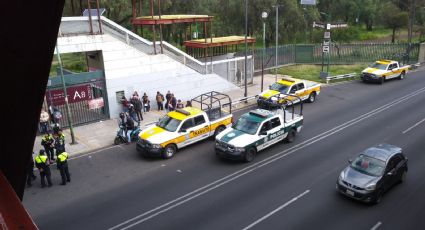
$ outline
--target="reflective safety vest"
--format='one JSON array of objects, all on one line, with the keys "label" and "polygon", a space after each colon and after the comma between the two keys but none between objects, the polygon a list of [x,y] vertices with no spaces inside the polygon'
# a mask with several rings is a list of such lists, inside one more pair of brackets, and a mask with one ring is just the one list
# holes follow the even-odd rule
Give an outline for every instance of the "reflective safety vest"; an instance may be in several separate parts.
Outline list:
[{"label": "reflective safety vest", "polygon": [[68,158],[68,153],[64,152],[63,152],[57,156],[59,162],[62,163],[66,162]]},{"label": "reflective safety vest", "polygon": [[49,136],[48,134],[46,139],[46,134],[44,137],[43,135],[42,141],[47,141],[45,142],[52,140],[53,140],[53,136],[49,134]]},{"label": "reflective safety vest", "polygon": [[47,159],[47,156],[45,155],[38,155],[35,159],[36,163],[40,164],[42,163],[46,163]]}]

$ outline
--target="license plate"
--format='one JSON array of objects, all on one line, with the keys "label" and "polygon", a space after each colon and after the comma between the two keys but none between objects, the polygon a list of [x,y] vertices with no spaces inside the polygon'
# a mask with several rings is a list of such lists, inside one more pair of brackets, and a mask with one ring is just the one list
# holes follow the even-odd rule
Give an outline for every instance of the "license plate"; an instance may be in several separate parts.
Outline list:
[{"label": "license plate", "polygon": [[351,195],[349,196],[354,196],[354,192],[350,190],[347,189],[346,192],[346,194]]}]

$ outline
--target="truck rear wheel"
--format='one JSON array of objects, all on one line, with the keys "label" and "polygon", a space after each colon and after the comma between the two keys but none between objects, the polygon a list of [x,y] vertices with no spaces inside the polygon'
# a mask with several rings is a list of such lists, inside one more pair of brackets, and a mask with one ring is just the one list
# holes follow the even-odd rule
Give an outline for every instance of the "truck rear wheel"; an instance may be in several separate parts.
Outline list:
[{"label": "truck rear wheel", "polygon": [[294,142],[296,134],[296,133],[295,129],[293,129],[289,130],[289,131],[286,138],[285,137],[285,141],[288,143],[290,143]]},{"label": "truck rear wheel", "polygon": [[401,80],[403,80],[405,76],[405,72],[402,72],[399,77],[398,79]]},{"label": "truck rear wheel", "polygon": [[174,156],[176,152],[176,147],[172,144],[167,145],[164,149],[163,154],[162,152],[162,157],[165,159],[169,159],[173,157]]},{"label": "truck rear wheel", "polygon": [[316,98],[316,92],[311,92],[313,93],[310,93],[308,100],[309,103],[311,103],[315,102]]},{"label": "truck rear wheel", "polygon": [[225,126],[221,126],[217,127],[214,133],[214,137],[218,135],[220,133],[225,130]]}]

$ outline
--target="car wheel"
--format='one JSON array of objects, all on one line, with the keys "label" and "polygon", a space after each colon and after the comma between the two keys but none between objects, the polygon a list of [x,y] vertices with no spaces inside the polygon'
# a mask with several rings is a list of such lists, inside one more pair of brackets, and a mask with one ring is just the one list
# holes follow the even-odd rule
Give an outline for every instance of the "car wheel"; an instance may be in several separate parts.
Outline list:
[{"label": "car wheel", "polygon": [[383,76],[381,78],[380,84],[383,84],[384,83],[386,79],[385,78],[387,77]]},{"label": "car wheel", "polygon": [[399,77],[399,80],[403,80],[405,76],[405,72],[402,72]]},{"label": "car wheel", "polygon": [[288,133],[286,139],[285,137],[285,141],[288,143],[290,143],[294,142],[296,134],[296,133],[295,129],[290,129]]},{"label": "car wheel", "polygon": [[175,155],[176,151],[176,147],[172,144],[170,144],[166,146],[164,150],[162,155],[164,159],[168,159],[172,158]]},{"label": "car wheel", "polygon": [[218,135],[220,133],[225,130],[225,126],[221,126],[217,127],[214,133],[214,137]]},{"label": "car wheel", "polygon": [[382,190],[379,190],[377,193],[375,198],[373,202],[375,204],[379,204],[381,202],[383,194]]},{"label": "car wheel", "polygon": [[249,148],[245,154],[245,156],[244,161],[246,162],[250,162],[255,158],[256,154],[256,149],[254,147],[250,147],[252,148]]},{"label": "car wheel", "polygon": [[403,170],[402,174],[401,174],[399,182],[402,183],[406,181],[406,177],[407,173],[406,170]]},{"label": "car wheel", "polygon": [[314,92],[313,92],[309,95],[308,102],[311,103],[315,102],[316,97],[316,93]]}]

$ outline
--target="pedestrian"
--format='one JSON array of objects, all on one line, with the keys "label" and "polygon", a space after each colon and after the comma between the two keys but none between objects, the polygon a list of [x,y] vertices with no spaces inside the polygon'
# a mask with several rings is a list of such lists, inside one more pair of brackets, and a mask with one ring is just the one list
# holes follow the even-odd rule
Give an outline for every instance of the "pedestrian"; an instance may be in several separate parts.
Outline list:
[{"label": "pedestrian", "polygon": [[61,129],[57,132],[59,133],[55,135],[55,141],[54,145],[56,150],[56,155],[61,154],[59,153],[65,152],[65,135],[64,135],[62,130]]},{"label": "pedestrian", "polygon": [[171,94],[169,90],[168,90],[165,99],[166,97],[166,101],[165,106],[166,110],[169,110],[168,106],[170,102],[171,98]]},{"label": "pedestrian", "polygon": [[[32,181],[36,179],[36,175],[35,177],[34,172],[33,170],[35,165],[33,157],[34,156],[31,156],[30,163],[27,170],[27,187],[31,187],[32,185]],[[32,155],[35,153],[33,151]]]},{"label": "pedestrian", "polygon": [[50,117],[48,113],[43,109],[41,112],[40,117],[40,129],[42,134],[43,134],[47,133],[49,125],[49,121]]},{"label": "pedestrian", "polygon": [[124,112],[128,112],[128,108],[129,102],[126,98],[127,97],[123,96],[122,97],[120,101],[122,105],[123,110]]},{"label": "pedestrian", "polygon": [[158,90],[156,97],[157,104],[158,110],[159,111],[164,109],[163,107],[164,97]]},{"label": "pedestrian", "polygon": [[61,152],[57,157],[57,166],[60,172],[62,183],[59,185],[66,185],[66,182],[71,182],[70,175],[67,162],[69,155],[67,152]]},{"label": "pedestrian", "polygon": [[192,105],[191,101],[186,101],[186,106],[184,107],[192,107]]},{"label": "pedestrian", "polygon": [[241,82],[241,70],[238,68],[236,73],[237,83],[240,84]]},{"label": "pedestrian", "polygon": [[39,153],[39,154],[35,159],[35,164],[39,171],[41,180],[41,187],[43,188],[46,186],[45,179],[47,179],[48,187],[50,187],[52,186],[51,177],[50,164],[46,155],[44,150],[40,150]]},{"label": "pedestrian", "polygon": [[141,101],[136,91],[133,95],[133,96],[130,101],[130,103],[134,105],[134,108],[138,118],[138,122],[142,121],[143,119],[142,110],[142,106],[143,106]]},{"label": "pedestrian", "polygon": [[184,108],[184,104],[182,103],[180,99],[177,101],[177,103],[176,108],[180,109]]},{"label": "pedestrian", "polygon": [[47,153],[47,157],[49,158],[50,163],[53,163],[55,159],[54,154],[54,144],[55,140],[53,137],[50,133],[50,131],[49,131],[42,137],[41,144],[44,148],[45,152]]},{"label": "pedestrian", "polygon": [[133,104],[130,103],[129,106],[129,111],[128,113],[133,120],[138,122],[138,124],[140,124],[140,120],[139,122],[138,119],[137,114],[134,108]]},{"label": "pedestrian", "polygon": [[177,101],[175,97],[174,98],[174,94],[171,94],[171,97],[168,105],[169,109],[169,111],[174,111],[177,105]]},{"label": "pedestrian", "polygon": [[145,112],[149,112],[150,110],[150,101],[146,93],[144,93],[143,97],[142,95],[142,100],[144,111]]}]

